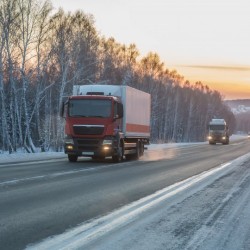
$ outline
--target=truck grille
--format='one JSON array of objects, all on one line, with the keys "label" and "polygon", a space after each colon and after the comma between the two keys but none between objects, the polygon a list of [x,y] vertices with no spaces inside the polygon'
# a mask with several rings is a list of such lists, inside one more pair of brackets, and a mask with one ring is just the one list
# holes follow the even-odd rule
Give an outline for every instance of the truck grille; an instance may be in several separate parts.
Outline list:
[{"label": "truck grille", "polygon": [[96,139],[77,139],[76,142],[78,149],[83,151],[87,150],[85,151],[93,151],[98,149],[100,141]]},{"label": "truck grille", "polygon": [[102,135],[104,131],[104,126],[90,125],[74,125],[73,128],[75,134],[82,135]]}]

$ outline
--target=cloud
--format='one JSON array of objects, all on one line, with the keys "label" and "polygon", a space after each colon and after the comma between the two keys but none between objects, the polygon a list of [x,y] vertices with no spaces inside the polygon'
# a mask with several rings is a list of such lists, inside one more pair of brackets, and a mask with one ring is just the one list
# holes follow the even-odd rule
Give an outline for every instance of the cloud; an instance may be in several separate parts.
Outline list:
[{"label": "cloud", "polygon": [[233,71],[250,71],[250,67],[246,66],[219,66],[203,65],[181,65],[181,67],[194,68],[199,69],[216,70],[221,70],[226,71],[224,70]]}]

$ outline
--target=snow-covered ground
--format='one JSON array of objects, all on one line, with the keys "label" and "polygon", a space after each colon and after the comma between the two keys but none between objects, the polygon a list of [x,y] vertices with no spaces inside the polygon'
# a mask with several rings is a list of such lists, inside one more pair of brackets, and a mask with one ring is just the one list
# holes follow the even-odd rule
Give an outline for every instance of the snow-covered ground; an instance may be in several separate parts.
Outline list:
[{"label": "snow-covered ground", "polygon": [[19,163],[33,161],[42,161],[47,160],[60,159],[65,158],[66,160],[66,155],[62,152],[45,152],[41,153],[15,153],[11,154],[5,153],[0,154],[0,164],[9,163]]},{"label": "snow-covered ground", "polygon": [[[225,250],[250,249],[250,153],[232,161],[168,187],[153,194],[123,207],[103,217],[94,219],[60,235],[54,236],[39,243],[26,247],[30,249],[96,249],[100,250],[133,249],[137,250],[154,249],[170,249],[175,250],[180,249]],[[39,153],[35,154],[15,154],[11,155],[5,154],[0,155],[0,163],[45,160],[57,158],[65,159],[64,153]],[[159,150],[163,148],[184,147],[191,144],[172,144],[150,145],[149,150]],[[237,140],[243,136],[233,136],[230,140]]]}]

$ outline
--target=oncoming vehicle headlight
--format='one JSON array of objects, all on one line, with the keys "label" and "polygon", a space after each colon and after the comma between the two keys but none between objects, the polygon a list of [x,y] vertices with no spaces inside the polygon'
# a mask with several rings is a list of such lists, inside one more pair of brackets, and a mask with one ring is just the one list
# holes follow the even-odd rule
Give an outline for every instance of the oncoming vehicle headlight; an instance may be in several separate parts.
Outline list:
[{"label": "oncoming vehicle headlight", "polygon": [[214,138],[211,136],[206,137],[209,139],[207,140],[210,140]]},{"label": "oncoming vehicle headlight", "polygon": [[221,138],[224,140],[226,140],[226,137],[224,136]]}]

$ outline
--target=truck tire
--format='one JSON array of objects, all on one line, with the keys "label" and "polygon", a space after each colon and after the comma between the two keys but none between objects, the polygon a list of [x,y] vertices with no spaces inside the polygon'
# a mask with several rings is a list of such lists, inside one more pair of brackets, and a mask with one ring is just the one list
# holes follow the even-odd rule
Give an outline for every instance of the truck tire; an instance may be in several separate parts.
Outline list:
[{"label": "truck tire", "polygon": [[117,163],[122,161],[123,160],[124,152],[124,148],[121,142],[118,149],[117,155],[113,155],[112,158],[113,162]]},{"label": "truck tire", "polygon": [[140,146],[141,143],[138,141],[137,140],[136,147],[136,152],[137,153],[131,154],[126,155],[126,159],[129,160],[138,160],[140,156],[141,152],[139,151],[141,151]]},{"label": "truck tire", "polygon": [[144,152],[144,145],[141,141],[140,144],[139,149],[140,147],[139,155],[140,157],[143,156]]},{"label": "truck tire", "polygon": [[78,156],[76,155],[69,155],[68,153],[68,158],[69,162],[76,162],[78,158]]}]

